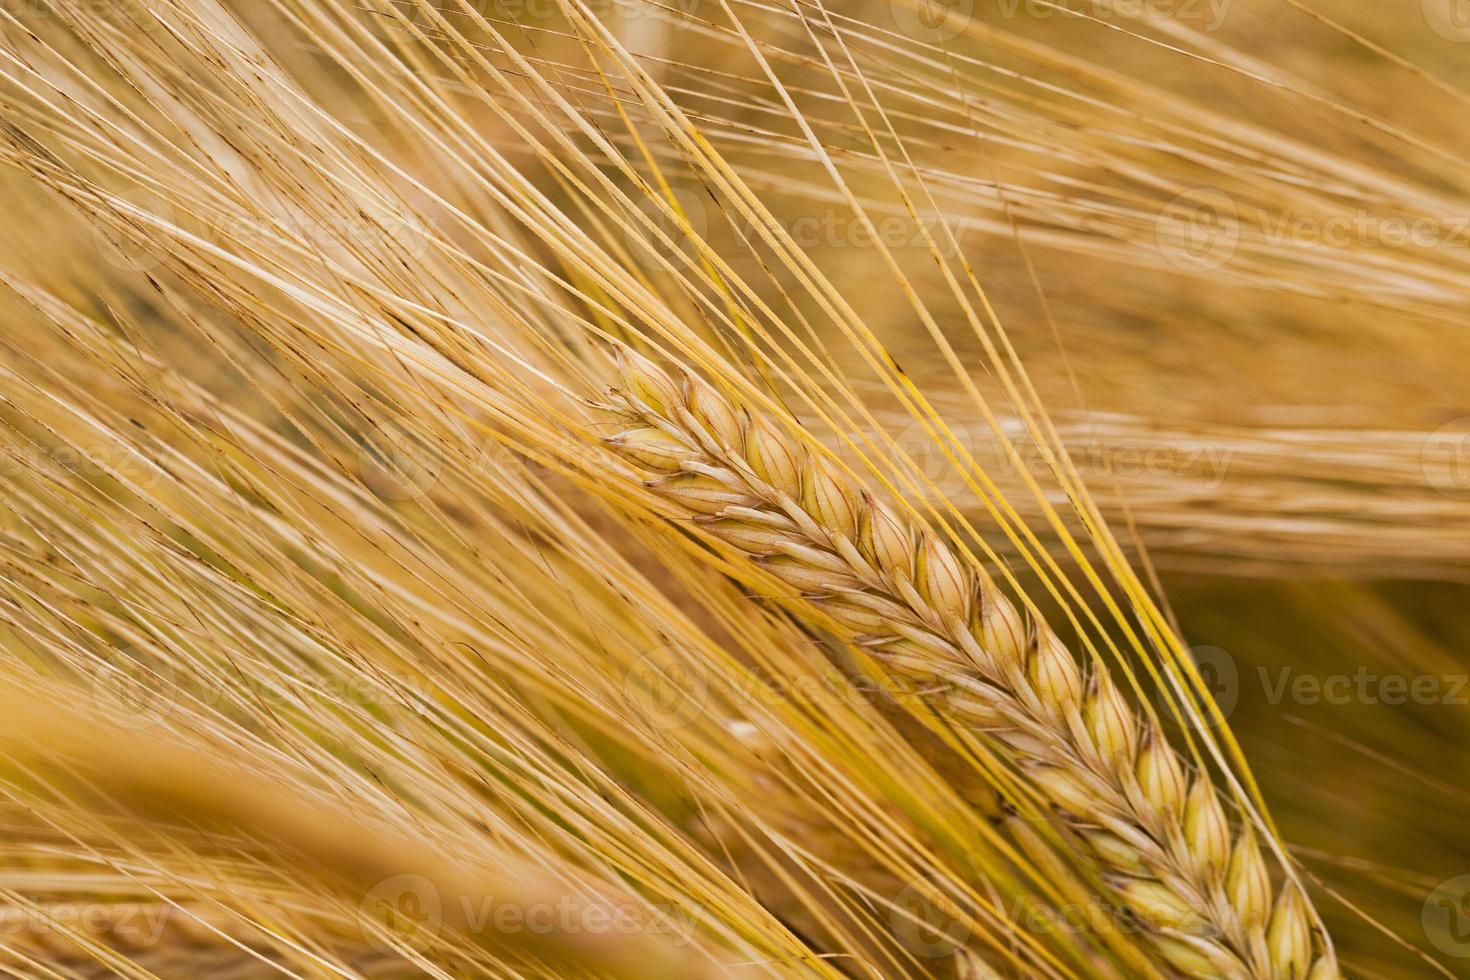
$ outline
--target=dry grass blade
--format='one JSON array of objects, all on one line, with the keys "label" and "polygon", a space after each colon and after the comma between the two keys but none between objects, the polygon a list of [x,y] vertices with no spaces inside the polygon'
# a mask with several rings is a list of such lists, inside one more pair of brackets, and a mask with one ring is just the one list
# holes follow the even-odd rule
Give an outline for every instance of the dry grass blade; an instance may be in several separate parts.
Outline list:
[{"label": "dry grass blade", "polygon": [[[436,896],[507,896],[525,908],[569,905],[588,921],[600,911],[616,907],[614,894],[572,893],[553,876],[527,864],[490,876],[470,871],[408,839],[342,812],[332,813],[188,748],[58,708],[38,709],[26,695],[12,690],[3,694],[7,728],[0,740],[9,759],[40,766],[119,815],[166,825],[175,821],[241,830],[281,852],[282,858],[305,869],[322,889],[358,901],[365,917],[385,917],[390,927],[401,910],[379,898],[384,884],[412,878],[417,889]],[[625,935],[584,927],[514,930],[486,930],[473,921],[474,902],[443,901],[433,915],[432,927],[461,932],[476,941],[574,973],[591,969],[604,976],[691,980],[728,974],[669,941],[646,935]],[[223,941],[223,932],[205,929]]]}]

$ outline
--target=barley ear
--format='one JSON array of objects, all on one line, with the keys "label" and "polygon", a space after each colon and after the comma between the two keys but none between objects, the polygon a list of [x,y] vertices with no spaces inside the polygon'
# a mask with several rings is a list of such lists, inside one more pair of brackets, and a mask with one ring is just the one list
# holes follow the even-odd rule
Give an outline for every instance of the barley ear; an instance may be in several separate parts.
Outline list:
[{"label": "barley ear", "polygon": [[1141,923],[1155,953],[1186,976],[1303,980],[1313,955],[1312,918],[1304,895],[1290,887],[1272,909],[1269,871],[1250,828],[1235,832],[1208,774],[1188,771],[1155,724],[1140,719],[1102,662],[1086,668],[1045,622],[1026,615],[996,588],[987,572],[935,530],[908,520],[801,441],[791,421],[766,417],[691,376],[671,377],[643,357],[621,356],[622,384],[607,406],[623,427],[609,447],[649,475],[647,486],[793,590],[790,609],[861,647],[954,725],[985,732],[1087,847],[1111,898]]}]

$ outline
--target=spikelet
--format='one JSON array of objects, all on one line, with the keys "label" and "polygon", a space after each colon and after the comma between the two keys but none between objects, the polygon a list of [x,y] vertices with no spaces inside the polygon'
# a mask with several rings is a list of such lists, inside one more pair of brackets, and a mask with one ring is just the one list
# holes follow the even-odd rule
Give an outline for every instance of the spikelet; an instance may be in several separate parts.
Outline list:
[{"label": "spikelet", "polygon": [[1175,825],[1184,805],[1187,783],[1183,769],[1177,756],[1169,747],[1157,727],[1152,724],[1143,736],[1136,772],[1136,783],[1141,799],[1133,809],[1153,821],[1149,829],[1157,835],[1163,828]]},{"label": "spikelet", "polygon": [[1120,692],[1105,673],[1100,672],[1093,675],[1086,702],[1084,717],[1090,739],[1087,745],[1097,766],[1121,773],[1126,772],[1133,766],[1137,749],[1137,734],[1133,717]]},{"label": "spikelet", "polygon": [[1035,645],[1030,655],[1027,675],[1030,685],[1022,689],[1021,696],[1035,713],[1047,715],[1057,727],[1068,727],[1077,716],[1083,701],[1082,677],[1073,658],[1053,635],[1046,633]]},{"label": "spikelet", "polygon": [[626,431],[608,440],[609,444],[631,460],[653,470],[673,473],[678,471],[684,460],[696,458],[693,448],[669,433],[662,430],[648,427],[641,427]]},{"label": "spikelet", "polygon": [[913,539],[910,530],[889,508],[877,502],[865,491],[862,495],[864,507],[861,523],[862,531],[860,538],[865,555],[875,563],[889,584],[909,581],[913,575],[914,554]]},{"label": "spikelet", "polygon": [[1222,876],[1231,856],[1230,827],[1213,787],[1207,780],[1196,778],[1186,801],[1184,815],[1184,838],[1188,853],[1184,860],[1199,869],[1204,879],[1213,884]]},{"label": "spikelet", "polygon": [[1305,899],[1293,884],[1288,883],[1283,889],[1275,905],[1267,935],[1267,944],[1271,974],[1284,980],[1305,980],[1312,962],[1311,926]]},{"label": "spikelet", "polygon": [[1148,929],[1158,956],[1185,976],[1303,978],[1313,964],[1312,917],[1303,895],[1291,889],[1271,908],[1269,874],[1250,830],[1235,834],[1207,775],[1192,777],[1152,723],[1143,724],[1102,665],[1092,665],[1089,677],[1045,622],[1029,622],[983,573],[930,528],[915,526],[803,445],[789,428],[741,407],[698,378],[672,378],[641,356],[621,355],[622,384],[609,401],[628,433],[609,442],[624,459],[653,472],[652,489],[701,519],[700,525],[791,587],[790,609],[815,613],[912,685],[955,723],[988,732],[1008,748],[1033,784],[1075,828],[1105,872],[1113,899]]},{"label": "spikelet", "polygon": [[1308,976],[1308,980],[1342,980],[1335,958],[1328,956],[1323,956],[1318,958]]},{"label": "spikelet", "polygon": [[1161,931],[1195,932],[1207,925],[1205,919],[1190,903],[1160,881],[1144,878],[1118,877],[1110,881],[1124,908],[1149,927]]},{"label": "spikelet", "polygon": [[1234,909],[1245,931],[1254,933],[1264,926],[1271,909],[1271,885],[1269,873],[1253,831],[1247,827],[1242,829],[1232,855],[1227,875],[1226,892],[1228,903]]}]

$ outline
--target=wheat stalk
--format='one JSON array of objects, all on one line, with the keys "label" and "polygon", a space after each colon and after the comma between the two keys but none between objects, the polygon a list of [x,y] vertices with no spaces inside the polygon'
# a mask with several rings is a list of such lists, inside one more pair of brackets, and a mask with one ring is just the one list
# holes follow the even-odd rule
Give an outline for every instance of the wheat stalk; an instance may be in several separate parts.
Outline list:
[{"label": "wheat stalk", "polygon": [[1298,886],[1288,882],[1273,903],[1271,875],[1251,827],[1234,830],[1207,775],[1188,771],[1156,726],[1140,720],[1101,664],[1086,672],[1043,621],[1027,621],[983,572],[960,558],[931,529],[915,527],[823,459],[805,451],[791,432],[736,404],[705,381],[682,372],[674,377],[638,355],[618,352],[622,384],[606,407],[625,427],[607,442],[650,477],[648,485],[718,538],[744,552],[904,680],[947,693],[933,703],[952,722],[994,735],[1086,844],[1113,904],[1143,927],[1156,951],[1175,969],[1194,978],[1326,979],[1338,975],[1332,953],[1314,953],[1312,913]]}]

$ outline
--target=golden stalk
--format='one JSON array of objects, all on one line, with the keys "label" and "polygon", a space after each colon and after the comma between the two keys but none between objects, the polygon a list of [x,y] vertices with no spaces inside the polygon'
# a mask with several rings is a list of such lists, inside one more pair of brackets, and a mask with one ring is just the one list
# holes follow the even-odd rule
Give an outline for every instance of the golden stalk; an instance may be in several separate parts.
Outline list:
[{"label": "golden stalk", "polygon": [[1332,952],[1314,950],[1312,913],[1302,892],[1288,881],[1273,902],[1271,876],[1251,827],[1234,828],[1207,774],[1189,771],[1154,723],[1142,723],[1102,664],[1085,671],[1045,622],[1025,617],[983,571],[958,555],[931,529],[914,525],[820,457],[805,450],[792,432],[732,401],[703,380],[682,372],[673,376],[638,355],[619,353],[622,385],[606,407],[624,426],[608,443],[623,457],[651,476],[647,485],[702,527],[796,590],[799,606],[822,615],[899,677],[930,693],[934,709],[959,726],[987,733],[1000,743],[1086,846],[1113,907],[1144,930],[1153,948],[1171,967],[1193,978],[1325,979],[1338,976]]}]

